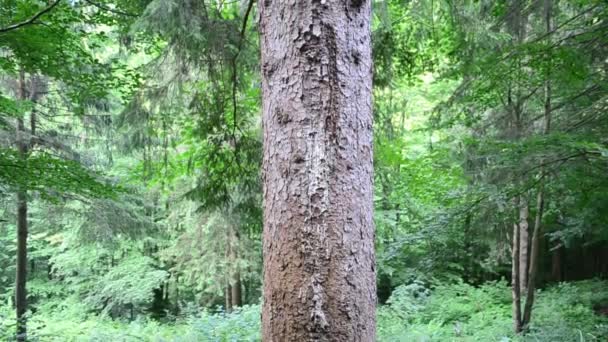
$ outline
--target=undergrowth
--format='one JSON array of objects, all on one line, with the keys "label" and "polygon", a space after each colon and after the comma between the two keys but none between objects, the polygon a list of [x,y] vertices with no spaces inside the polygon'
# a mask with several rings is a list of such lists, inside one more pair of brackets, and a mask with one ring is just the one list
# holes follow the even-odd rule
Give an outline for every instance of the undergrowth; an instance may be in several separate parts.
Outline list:
[{"label": "undergrowth", "polygon": [[416,283],[398,288],[390,299],[389,304],[378,309],[378,340],[383,341],[496,341],[504,342],[513,341],[571,342],[576,341],[608,341],[608,317],[596,314],[593,308],[608,302],[608,283],[604,281],[583,281],[556,285],[544,291],[539,289],[533,313],[532,323],[527,334],[523,336],[513,335],[512,313],[510,288],[506,282],[491,282],[477,288],[464,283],[436,286],[430,295],[428,291]]},{"label": "undergrowth", "polygon": [[[394,291],[387,304],[378,309],[378,341],[463,341],[497,341],[501,342],[530,341],[552,342],[591,341],[608,341],[608,318],[601,313],[601,309],[608,306],[608,282],[595,280],[560,284],[544,290],[539,290],[533,314],[533,323],[525,336],[515,336],[512,331],[510,289],[506,282],[492,282],[476,287],[463,283],[440,285],[430,289],[417,282],[399,287]],[[128,322],[118,321],[89,313],[85,304],[69,298],[62,303],[40,307],[29,321],[31,341],[148,341],[152,342],[213,341],[260,341],[260,305],[246,306],[232,313],[203,311],[186,319],[179,319],[172,323],[143,320]],[[11,322],[12,312],[6,305],[0,308],[0,330],[8,339],[13,329]]]}]

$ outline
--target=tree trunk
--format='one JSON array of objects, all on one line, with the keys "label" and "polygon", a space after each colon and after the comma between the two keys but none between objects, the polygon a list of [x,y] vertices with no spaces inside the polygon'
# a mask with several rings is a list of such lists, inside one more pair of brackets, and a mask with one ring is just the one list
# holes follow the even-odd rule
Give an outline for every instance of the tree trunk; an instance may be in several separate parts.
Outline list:
[{"label": "tree trunk", "polygon": [[376,298],[372,182],[372,70],[370,32],[371,3],[363,0],[333,1],[288,1],[266,0],[260,2],[260,18],[263,88],[264,156],[263,160],[264,208],[264,300],[262,316],[262,336],[264,341],[373,341],[375,337],[375,314]]},{"label": "tree trunk", "polygon": [[[17,193],[17,242],[16,275],[15,301],[17,325],[16,326],[16,339],[19,341],[25,341],[27,336],[26,331],[26,325],[27,297],[26,289],[27,273],[27,249],[28,227],[27,215],[28,207],[26,189],[22,187]],[[23,118],[19,118],[17,128],[17,141],[20,159],[27,159],[28,143],[25,136],[25,127]],[[19,76],[19,97],[22,101],[26,99],[25,78],[25,72],[21,70]]]},{"label": "tree trunk", "polygon": [[179,315],[180,311],[180,301],[179,282],[179,273],[176,272],[175,277],[175,308],[174,313],[176,316]]},{"label": "tree trunk", "polygon": [[237,250],[238,242],[238,237],[236,233],[231,232],[230,236],[233,242],[230,245],[230,266],[232,273],[230,281],[231,299],[231,306],[234,310],[234,308],[242,306],[241,281],[240,276],[240,272],[238,262],[238,254]]},{"label": "tree trunk", "polygon": [[229,279],[226,279],[226,285],[224,290],[225,294],[225,312],[227,312],[228,313],[232,311],[232,287],[230,284],[230,283]]},{"label": "tree trunk", "polygon": [[242,297],[241,284],[240,273],[238,269],[234,272],[233,283],[231,286],[231,292],[232,308],[236,308],[242,306]]},{"label": "tree trunk", "polygon": [[[524,283],[521,282],[527,277],[522,275],[527,272],[527,243],[528,239],[527,232],[527,201],[521,196],[516,196],[515,201],[516,214],[517,219],[513,226],[512,249],[512,295],[513,319],[514,329],[516,333],[520,333],[522,329],[521,308],[521,292],[526,289]],[[510,112],[513,132],[511,134],[515,140],[520,140],[524,133],[524,114],[525,100],[522,94],[522,90],[518,83],[509,84],[507,95],[507,106],[506,110]],[[506,19],[507,30],[512,36],[511,41],[514,49],[524,42],[526,34],[527,18],[527,14],[522,14],[526,3],[522,0],[512,0],[508,2],[509,9]],[[516,58],[516,72],[520,78],[523,71],[522,62],[520,58]],[[522,223],[524,223],[526,229],[526,233],[522,234]],[[522,247],[522,238],[525,239],[525,253]],[[526,217],[524,221],[523,216]]]},{"label": "tree trunk", "polygon": [[519,199],[521,200],[520,207],[520,213],[519,232],[520,236],[519,257],[519,265],[520,287],[520,293],[526,293],[527,289],[529,260],[528,256],[529,248],[529,226],[528,222],[529,212],[528,197],[523,196]]},{"label": "tree trunk", "polygon": [[521,332],[521,301],[520,282],[519,257],[520,231],[518,223],[514,223],[513,227],[512,248],[512,301],[513,317],[514,331],[517,333]]},{"label": "tree trunk", "polygon": [[[524,311],[523,322],[523,326],[527,327],[531,320],[531,315],[535,297],[535,284],[538,271],[538,262],[540,246],[540,242],[542,227],[542,220],[545,202],[544,195],[545,172],[543,167],[541,167],[540,182],[537,197],[537,209],[531,247],[530,274],[529,276],[528,289]],[[544,116],[544,125],[543,134],[548,134],[550,130],[552,107],[551,99],[552,93],[550,75],[550,65],[545,78],[545,93]],[[544,0],[544,14],[546,29],[547,33],[551,32],[552,28],[551,20],[552,14],[552,0]],[[550,62],[551,56],[547,55],[548,62]],[[544,162],[541,159],[541,164]]]},{"label": "tree trunk", "polygon": [[26,191],[19,191],[17,194],[17,204],[18,208],[17,219],[17,258],[15,300],[17,324],[17,341],[26,341],[26,319],[25,315],[27,310],[27,296],[26,292],[27,270],[27,242],[28,234],[27,211],[27,195]]},{"label": "tree trunk", "polygon": [[231,273],[230,271],[232,263],[232,254],[231,239],[231,235],[230,231],[226,231],[226,241],[225,239],[226,244],[225,259],[227,261],[228,267],[225,273],[225,287],[224,291],[225,299],[225,312],[232,312],[232,294],[231,277]]},{"label": "tree trunk", "polygon": [[535,283],[537,275],[540,239],[542,220],[544,205],[544,193],[542,185],[537,195],[537,212],[535,218],[535,222],[532,240],[531,257],[528,288],[524,310],[522,325],[525,329],[530,322],[535,292]]},{"label": "tree trunk", "polygon": [[564,248],[560,245],[553,251],[552,256],[552,280],[555,282],[561,282],[563,278],[562,273],[562,248]]}]

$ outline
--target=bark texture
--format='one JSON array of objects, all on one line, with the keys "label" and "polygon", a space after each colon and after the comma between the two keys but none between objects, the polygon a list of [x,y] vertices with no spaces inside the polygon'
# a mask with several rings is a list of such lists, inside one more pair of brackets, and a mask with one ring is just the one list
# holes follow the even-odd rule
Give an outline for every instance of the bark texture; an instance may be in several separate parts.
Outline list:
[{"label": "bark texture", "polygon": [[263,171],[264,197],[264,300],[262,318],[263,341],[373,341],[375,337],[375,313],[376,297],[372,184],[372,69],[370,31],[371,1],[355,0],[340,1],[332,0],[264,0],[259,3],[262,59],[264,148]]}]

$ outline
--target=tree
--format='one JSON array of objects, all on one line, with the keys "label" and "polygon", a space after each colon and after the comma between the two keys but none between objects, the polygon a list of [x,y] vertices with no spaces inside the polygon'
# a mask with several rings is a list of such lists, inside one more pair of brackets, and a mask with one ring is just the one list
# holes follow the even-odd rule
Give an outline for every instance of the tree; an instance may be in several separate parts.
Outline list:
[{"label": "tree", "polygon": [[286,2],[266,1],[260,3],[263,105],[264,146],[262,171],[264,191],[264,300],[262,316],[263,340],[268,341],[371,341],[375,339],[375,308],[376,300],[372,182],[372,73],[370,31],[371,1],[352,0],[337,2],[300,2],[295,6]]},{"label": "tree", "polygon": [[[506,239],[511,245],[511,253],[514,331],[526,332],[531,320],[536,284],[545,280],[542,268],[545,246],[557,249],[572,242],[574,229],[588,237],[600,231],[587,224],[564,224],[572,220],[584,222],[582,211],[576,212],[563,202],[565,188],[576,193],[575,197],[582,201],[589,191],[576,183],[590,179],[606,155],[601,153],[605,144],[598,133],[605,130],[605,117],[596,111],[602,107],[597,101],[605,97],[600,83],[605,81],[605,72],[599,72],[598,61],[606,54],[605,22],[597,18],[605,16],[606,8],[595,1],[586,1],[574,6],[564,2],[512,0],[504,2],[482,3],[472,6],[462,6],[462,12],[453,12],[463,22],[472,17],[480,23],[475,25],[462,25],[464,32],[459,34],[461,42],[462,82],[445,105],[464,117],[464,126],[471,129],[470,140],[464,144],[464,155],[471,161],[469,173],[472,185],[486,194],[477,197],[472,205],[467,205],[465,212],[486,206],[493,211],[477,211],[473,216],[473,225],[477,221],[478,229],[487,229],[482,220],[493,217],[497,240]],[[438,118],[446,128],[461,119],[438,108]],[[500,232],[499,227],[513,227],[512,233]],[[500,247],[502,243],[497,241],[497,250],[509,250]],[[595,187],[603,183],[596,179]],[[561,204],[551,198],[561,198]],[[523,296],[526,304],[522,312]]]},{"label": "tree", "polygon": [[[77,105],[81,108],[95,98],[105,96],[111,68],[100,64],[80,39],[86,34],[85,30],[72,30],[77,25],[87,23],[98,23],[104,20],[98,16],[84,15],[76,4],[60,4],[60,0],[49,2],[41,8],[39,3],[33,4],[26,1],[0,1],[0,8],[7,13],[0,21],[0,47],[4,52],[0,59],[0,71],[13,75],[18,74],[14,100],[5,98],[0,90],[0,132],[14,131],[17,153],[10,147],[0,153],[0,186],[13,186],[17,195],[17,242],[15,288],[16,340],[23,341],[27,340],[26,317],[28,306],[28,297],[26,287],[28,279],[28,191],[41,189],[41,195],[73,192],[83,195],[89,194],[110,195],[112,187],[106,185],[85,169],[72,157],[76,154],[56,137],[57,133],[37,132],[37,103],[48,91],[46,82],[41,75],[48,76],[58,83],[62,82],[67,89],[67,101]],[[60,154],[61,158],[49,158],[44,148]],[[16,123],[14,127],[6,118],[16,116]],[[25,124],[25,117],[29,111],[29,130]]]},{"label": "tree", "polygon": [[[541,159],[539,188],[537,194],[537,202],[534,229],[532,238],[531,253],[528,282],[526,285],[527,293],[522,320],[522,324],[525,329],[531,321],[532,310],[535,298],[536,279],[538,274],[538,263],[540,239],[545,202],[543,184],[544,186],[544,170],[542,164],[545,161]],[[550,54],[547,54],[547,65],[545,75],[544,88],[545,92],[544,97],[544,113],[543,131],[542,133],[546,135],[550,133],[552,105],[550,71]],[[552,31],[552,15],[553,5],[552,0],[543,0],[543,14],[547,35]]]},{"label": "tree", "polygon": [[[27,237],[28,233],[27,210],[27,190],[24,188],[20,188],[17,193],[17,259],[15,293],[15,302],[17,326],[16,336],[19,341],[26,340],[26,330],[25,315],[27,308],[26,281],[27,279]],[[23,118],[18,118],[17,122],[18,147],[20,159],[25,163],[29,143],[26,142]],[[18,89],[18,96],[20,100],[26,100],[25,79],[24,72],[21,70],[19,74]]]}]

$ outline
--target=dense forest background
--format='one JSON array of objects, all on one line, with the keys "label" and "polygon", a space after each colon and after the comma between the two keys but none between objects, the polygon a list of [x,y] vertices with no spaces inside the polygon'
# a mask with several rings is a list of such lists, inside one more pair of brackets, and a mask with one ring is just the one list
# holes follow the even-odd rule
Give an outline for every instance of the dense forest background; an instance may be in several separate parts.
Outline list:
[{"label": "dense forest background", "polygon": [[[145,0],[0,0],[0,338],[15,339],[15,331],[25,332],[32,341],[259,341],[262,267],[261,129],[261,97],[257,5],[252,1]],[[608,3],[600,0],[503,0],[499,1],[373,0],[374,188],[379,341],[606,341],[608,334]]]}]

